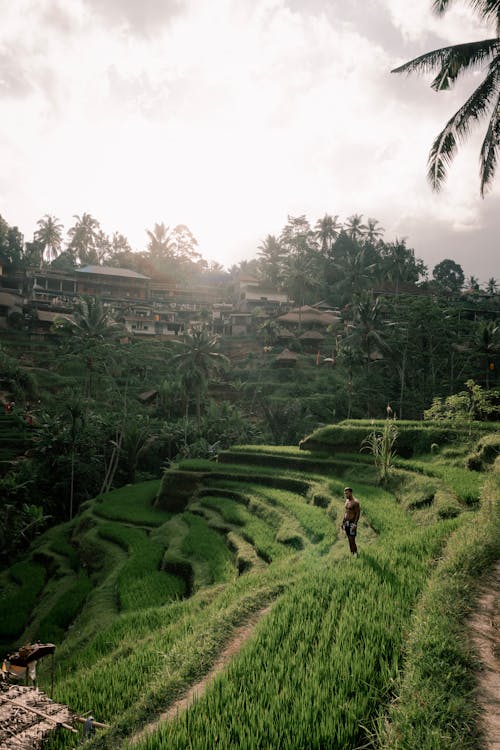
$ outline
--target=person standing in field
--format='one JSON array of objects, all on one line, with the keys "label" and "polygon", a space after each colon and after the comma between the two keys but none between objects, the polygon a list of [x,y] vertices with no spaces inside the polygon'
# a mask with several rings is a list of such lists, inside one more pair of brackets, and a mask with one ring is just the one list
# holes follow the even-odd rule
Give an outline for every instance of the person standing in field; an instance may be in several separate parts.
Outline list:
[{"label": "person standing in field", "polygon": [[356,540],[357,526],[360,515],[360,504],[356,498],[354,497],[352,488],[347,487],[344,489],[345,505],[345,510],[342,523],[342,527],[346,534],[349,544],[351,554],[357,556],[357,549]]}]

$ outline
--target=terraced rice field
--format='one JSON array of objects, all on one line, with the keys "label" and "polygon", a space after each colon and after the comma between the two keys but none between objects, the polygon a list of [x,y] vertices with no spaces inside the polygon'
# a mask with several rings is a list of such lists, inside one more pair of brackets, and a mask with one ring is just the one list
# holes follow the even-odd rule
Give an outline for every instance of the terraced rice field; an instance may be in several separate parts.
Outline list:
[{"label": "terraced rice field", "polygon": [[[111,725],[87,746],[143,750],[183,748],[393,748],[474,747],[475,735],[460,726],[461,704],[434,739],[422,732],[415,746],[408,714],[398,714],[393,700],[406,690],[406,707],[416,689],[405,685],[410,649],[428,648],[413,636],[423,600],[443,564],[459,566],[464,578],[495,555],[495,536],[471,552],[463,538],[474,528],[499,488],[497,479],[491,480],[478,506],[482,486],[474,485],[475,504],[461,498],[456,482],[451,489],[436,468],[433,477],[399,467],[398,494],[379,488],[367,457],[350,454],[334,458],[290,448],[260,447],[242,447],[222,455],[219,462],[187,461],[176,468],[178,483],[184,475],[197,490],[181,499],[158,494],[160,481],[125,487],[87,504],[80,517],[42,537],[23,565],[25,569],[3,575],[11,605],[22,597],[32,605],[3,631],[4,642],[37,638],[39,634],[59,640],[54,698]],[[164,713],[210,670],[238,627],[270,605],[247,643],[188,710],[160,723],[147,737],[137,732]],[[349,482],[362,505],[358,558],[352,558],[339,526],[343,511],[342,488]],[[53,749],[75,746],[73,737],[61,733],[48,744]],[[456,679],[442,655],[441,683]],[[61,610],[61,591],[68,591],[68,611]],[[41,686],[49,684],[50,674],[41,672]],[[461,562],[449,563],[453,549]]]}]

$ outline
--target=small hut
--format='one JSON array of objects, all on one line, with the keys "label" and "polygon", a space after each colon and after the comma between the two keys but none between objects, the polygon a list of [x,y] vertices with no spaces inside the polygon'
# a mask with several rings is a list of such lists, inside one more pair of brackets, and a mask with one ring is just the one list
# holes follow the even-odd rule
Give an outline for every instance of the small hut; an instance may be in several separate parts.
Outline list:
[{"label": "small hut", "polygon": [[276,367],[294,367],[296,364],[298,358],[297,355],[290,351],[289,349],[285,348],[281,353],[276,356],[274,363]]},{"label": "small hut", "polygon": [[306,331],[302,334],[299,337],[300,342],[309,348],[317,349],[325,339],[325,336],[319,331],[315,329]]}]

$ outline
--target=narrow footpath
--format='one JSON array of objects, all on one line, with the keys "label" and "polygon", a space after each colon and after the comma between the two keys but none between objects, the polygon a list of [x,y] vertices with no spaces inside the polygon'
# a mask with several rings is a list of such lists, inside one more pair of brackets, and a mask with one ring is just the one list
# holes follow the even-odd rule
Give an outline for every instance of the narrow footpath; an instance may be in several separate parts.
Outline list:
[{"label": "narrow footpath", "polygon": [[272,605],[267,605],[266,607],[255,613],[251,617],[246,623],[235,630],[233,636],[219,656],[212,668],[200,681],[193,685],[185,695],[174,703],[154,721],[144,726],[142,730],[127,740],[127,747],[131,747],[155,731],[161,723],[175,719],[181,713],[189,709],[193,702],[202,696],[210,682],[227,666],[231,659],[244,645],[249,639],[259,621],[268,614],[271,609]]},{"label": "narrow footpath", "polygon": [[481,724],[483,729],[484,750],[500,750],[500,561],[494,567],[492,576],[487,579],[479,597],[476,611],[469,621],[472,642],[481,662],[481,668],[478,674],[476,698],[482,710]]}]

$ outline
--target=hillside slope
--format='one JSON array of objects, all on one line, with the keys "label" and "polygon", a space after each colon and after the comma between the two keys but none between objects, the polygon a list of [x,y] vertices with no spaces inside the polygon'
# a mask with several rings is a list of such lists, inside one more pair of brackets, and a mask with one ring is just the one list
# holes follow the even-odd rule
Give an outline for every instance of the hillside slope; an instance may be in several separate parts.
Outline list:
[{"label": "hillside slope", "polygon": [[[122,748],[138,731],[164,712],[212,667],[238,627],[263,608],[272,605],[246,645],[185,715],[162,723],[154,733],[126,746],[138,748],[275,747],[293,748],[416,747],[473,747],[478,735],[458,702],[452,733],[448,715],[441,731],[438,716],[434,728],[441,744],[426,744],[423,718],[416,719],[423,744],[398,744],[401,702],[391,703],[400,692],[409,707],[413,691],[405,682],[428,643],[416,642],[427,599],[441,567],[448,565],[473,601],[475,576],[497,556],[499,472],[473,475],[443,456],[422,456],[411,464],[401,459],[390,493],[378,486],[368,457],[353,453],[329,458],[293,448],[251,447],[225,452],[218,462],[184,461],[163,480],[125,487],[86,504],[78,518],[40,537],[25,560],[3,576],[11,618],[2,618],[2,636],[5,648],[35,638],[58,641],[54,698],[112,725],[88,747]],[[358,559],[351,558],[339,525],[343,510],[342,489],[345,482],[353,485],[362,505]],[[479,544],[470,545],[471,533],[487,513],[490,525]],[[456,674],[442,667],[438,681],[456,692]],[[70,747],[75,740],[63,733],[51,740],[49,748]],[[49,686],[50,674],[41,670],[40,685]]]}]

